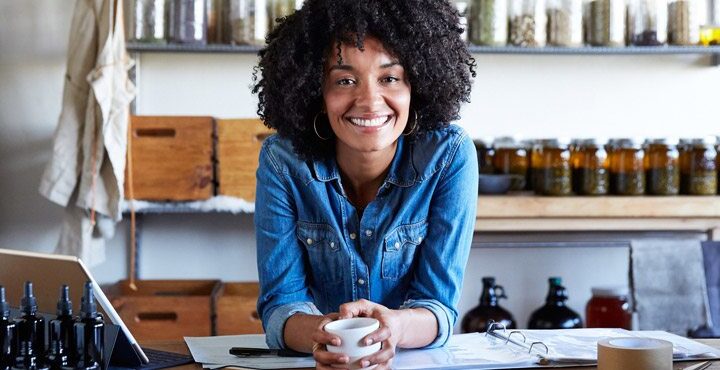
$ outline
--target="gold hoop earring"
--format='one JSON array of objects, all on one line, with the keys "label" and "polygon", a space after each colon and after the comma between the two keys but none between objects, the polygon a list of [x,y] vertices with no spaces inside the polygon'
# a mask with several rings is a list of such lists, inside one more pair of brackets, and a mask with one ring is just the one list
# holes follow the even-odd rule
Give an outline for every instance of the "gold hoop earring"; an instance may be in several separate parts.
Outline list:
[{"label": "gold hoop earring", "polygon": [[412,128],[409,132],[401,134],[404,136],[408,136],[412,134],[415,130],[417,126],[418,122],[418,115],[416,110],[414,110],[415,119]]},{"label": "gold hoop earring", "polygon": [[321,112],[318,112],[314,118],[313,123],[313,125],[314,131],[317,137],[324,141],[328,140],[330,138],[328,137],[324,138],[319,134],[317,129],[316,126],[316,122],[317,118]]}]

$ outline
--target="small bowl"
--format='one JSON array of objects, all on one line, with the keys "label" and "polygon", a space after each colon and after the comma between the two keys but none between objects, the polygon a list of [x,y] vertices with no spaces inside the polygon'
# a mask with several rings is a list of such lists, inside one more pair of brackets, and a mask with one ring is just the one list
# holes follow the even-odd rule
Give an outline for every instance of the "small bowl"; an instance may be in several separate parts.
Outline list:
[{"label": "small bowl", "polygon": [[524,183],[524,177],[519,175],[507,174],[480,174],[479,179],[478,194],[504,194],[508,192],[514,184]]}]

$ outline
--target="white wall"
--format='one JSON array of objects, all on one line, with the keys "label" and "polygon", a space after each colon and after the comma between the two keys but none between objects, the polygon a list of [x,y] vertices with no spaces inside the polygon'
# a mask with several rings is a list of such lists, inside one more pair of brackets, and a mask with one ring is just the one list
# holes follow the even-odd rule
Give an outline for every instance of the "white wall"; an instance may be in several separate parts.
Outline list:
[{"label": "white wall", "polygon": [[[461,123],[474,137],[503,135],[538,136],[661,136],[665,135],[690,136],[718,133],[717,112],[720,68],[710,68],[706,57],[688,56],[534,56],[478,55],[478,76],[472,96],[473,103],[464,108]],[[37,195],[37,185],[50,153],[52,135],[60,109],[65,57],[72,8],[67,1],[45,0],[0,0],[0,177],[0,246],[8,248],[51,251],[57,238],[63,210]],[[570,305],[582,312],[591,285],[627,283],[627,250],[623,248],[577,248],[555,249],[473,249],[459,311],[463,313],[477,302],[481,276],[495,275],[511,297],[505,304],[524,327],[530,311],[544,300],[547,276],[562,275],[571,293]],[[146,215],[143,224],[140,277],[145,278],[218,278],[226,280],[256,280],[254,241],[252,215],[207,214],[203,215]],[[222,117],[253,117],[256,101],[248,89],[254,56],[242,55],[145,54],[140,57],[138,112],[144,114],[198,114]],[[108,262],[93,269],[100,282],[111,282],[127,276],[127,225],[122,223],[115,238],[108,245]]]}]

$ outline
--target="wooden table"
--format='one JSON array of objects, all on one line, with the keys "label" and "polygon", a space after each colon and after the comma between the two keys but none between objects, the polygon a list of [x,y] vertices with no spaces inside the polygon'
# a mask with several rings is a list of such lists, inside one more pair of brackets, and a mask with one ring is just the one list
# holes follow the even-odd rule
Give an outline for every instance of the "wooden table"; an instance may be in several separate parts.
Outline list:
[{"label": "wooden table", "polygon": [[[149,348],[185,354],[189,354],[189,350],[184,341],[177,340],[175,341],[152,341],[144,342],[142,345]],[[678,362],[674,363],[673,370],[681,370],[699,362]],[[700,342],[711,346],[715,348],[720,348],[720,339],[708,339],[706,340],[697,340]],[[190,364],[177,367],[175,369],[192,370],[198,370],[203,368],[198,364]],[[720,370],[720,361],[716,361],[706,370]],[[596,369],[596,367],[574,367],[570,368],[563,368],[570,370],[589,370]]]}]

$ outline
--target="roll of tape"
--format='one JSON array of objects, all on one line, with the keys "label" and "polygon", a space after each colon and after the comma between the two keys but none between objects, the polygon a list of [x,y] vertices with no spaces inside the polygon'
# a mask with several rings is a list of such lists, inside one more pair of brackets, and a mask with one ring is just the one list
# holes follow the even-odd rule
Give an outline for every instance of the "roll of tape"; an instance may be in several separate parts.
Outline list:
[{"label": "roll of tape", "polygon": [[598,370],[672,370],[673,364],[672,358],[673,350],[672,343],[664,340],[644,338],[609,338],[598,341]]}]

